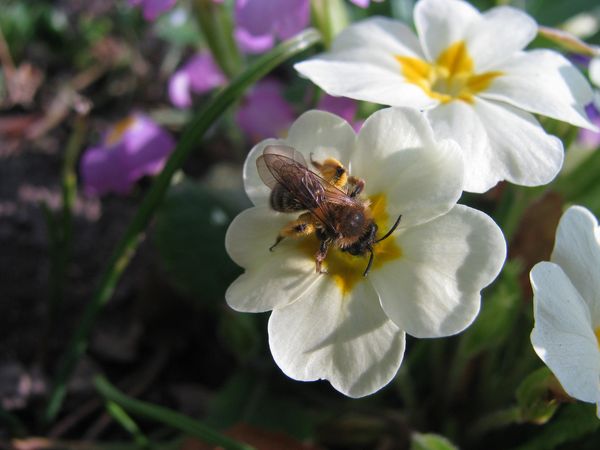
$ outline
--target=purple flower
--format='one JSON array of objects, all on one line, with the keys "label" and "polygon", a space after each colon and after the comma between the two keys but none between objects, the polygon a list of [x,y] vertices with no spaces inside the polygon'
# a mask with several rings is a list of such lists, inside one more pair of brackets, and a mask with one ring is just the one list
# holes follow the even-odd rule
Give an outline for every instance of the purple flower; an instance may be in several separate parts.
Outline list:
[{"label": "purple flower", "polygon": [[191,93],[201,94],[209,91],[216,87],[221,86],[227,83],[227,79],[213,59],[209,52],[203,52],[194,56],[180,69],[173,74],[170,79],[168,88],[170,101],[176,106],[180,108],[186,108],[192,105]]},{"label": "purple flower", "polygon": [[177,0],[128,0],[129,5],[134,6],[141,6],[143,13],[144,18],[149,21],[153,21],[157,19],[160,15],[172,8],[175,4]]},{"label": "purple flower", "polygon": [[310,18],[310,0],[236,0],[235,15],[236,26],[235,37],[242,51],[249,53],[261,53],[273,47],[276,38],[283,40],[292,37],[308,26]]},{"label": "purple flower", "polygon": [[284,135],[295,118],[295,114],[291,106],[282,96],[283,87],[278,81],[266,79],[256,85],[243,101],[236,114],[236,120],[241,129],[255,142],[270,137],[275,137]]},{"label": "purple flower", "polygon": [[101,145],[89,148],[84,152],[80,164],[80,168],[83,186],[86,193],[93,195],[100,195],[112,192],[120,194],[125,194],[129,192],[136,181],[146,175],[154,175],[161,171],[168,156],[175,146],[175,142],[169,133],[164,130],[148,117],[140,114],[134,114],[122,120],[113,126],[104,136]]},{"label": "purple flower", "polygon": [[[600,132],[594,131],[588,129],[580,128],[578,134],[577,139],[577,143],[583,148],[591,150],[600,147]],[[586,107],[586,111],[588,116],[593,124],[600,128],[600,113],[593,103],[591,103]]]},{"label": "purple flower", "polygon": [[358,132],[362,126],[363,121],[355,121],[355,117],[358,109],[358,105],[356,101],[345,97],[336,97],[325,94],[321,98],[317,104],[316,109],[333,113],[341,117],[349,123]]}]

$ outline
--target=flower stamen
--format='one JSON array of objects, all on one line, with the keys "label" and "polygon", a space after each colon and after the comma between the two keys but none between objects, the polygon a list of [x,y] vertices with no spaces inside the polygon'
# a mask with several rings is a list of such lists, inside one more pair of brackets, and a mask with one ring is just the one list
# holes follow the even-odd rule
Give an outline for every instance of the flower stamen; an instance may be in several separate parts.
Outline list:
[{"label": "flower stamen", "polygon": [[[354,256],[337,248],[330,248],[327,257],[323,263],[323,268],[334,281],[344,296],[350,293],[359,282],[366,279],[363,275],[365,268],[365,261],[368,256],[362,257]],[[374,258],[371,271],[375,270],[388,262],[402,257],[402,251],[393,235],[373,246]],[[387,209],[387,199],[385,194],[376,194],[369,197],[371,212],[381,234],[392,225]],[[314,234],[298,241],[299,248],[306,256],[312,260],[319,246],[319,241]]]},{"label": "flower stamen", "polygon": [[501,71],[492,71],[479,74],[474,74],[474,64],[464,41],[457,41],[442,52],[434,64],[417,58],[397,55],[393,57],[400,63],[402,72],[407,81],[418,86],[430,97],[438,100],[442,103],[447,103],[454,100],[460,100],[472,104],[476,94],[488,88],[494,79],[502,75]]}]

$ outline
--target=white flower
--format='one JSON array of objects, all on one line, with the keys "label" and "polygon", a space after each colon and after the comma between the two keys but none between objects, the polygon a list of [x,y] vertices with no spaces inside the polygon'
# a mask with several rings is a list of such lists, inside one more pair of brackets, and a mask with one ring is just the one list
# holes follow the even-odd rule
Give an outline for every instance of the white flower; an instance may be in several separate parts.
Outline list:
[{"label": "white flower", "polygon": [[563,157],[562,142],[545,132],[531,113],[544,115],[582,127],[594,128],[582,108],[592,100],[592,91],[587,81],[568,60],[556,52],[544,49],[521,51],[536,35],[537,25],[530,16],[514,8],[503,6],[494,8],[482,14],[466,2],[457,0],[421,0],[415,5],[414,16],[418,37],[404,24],[385,18],[372,18],[348,27],[335,39],[330,52],[297,64],[296,69],[330,94],[394,106],[410,106],[425,110],[438,136],[456,140],[464,152],[465,172],[465,191],[484,192],[501,180],[529,186],[541,185],[550,182],[561,168]]},{"label": "white flower", "polygon": [[531,341],[536,352],[557,378],[566,392],[572,397],[587,402],[597,403],[599,418],[600,411],[600,230],[593,214],[583,207],[573,206],[565,212],[558,226],[555,245],[550,262],[540,262],[531,270],[530,277],[534,293],[534,311],[535,325],[531,335]]},{"label": "white flower", "polygon": [[[505,259],[505,244],[501,231],[487,215],[456,203],[462,191],[462,160],[456,144],[450,140],[436,141],[431,127],[417,110],[390,108],[374,113],[365,123],[358,136],[347,122],[335,115],[320,111],[309,111],[296,120],[285,140],[268,139],[251,149],[244,168],[245,190],[255,206],[236,216],[227,233],[226,246],[229,256],[246,271],[229,288],[226,294],[227,303],[237,311],[260,312],[272,310],[268,327],[270,349],[277,364],[291,378],[304,381],[326,379],[339,391],[351,397],[361,397],[379,390],[393,378],[401,363],[405,345],[405,332],[418,337],[440,337],[458,333],[473,321],[480,307],[480,291],[496,277]],[[387,239],[374,245],[374,263],[367,277],[362,276],[368,259],[331,248],[324,263],[325,274],[315,273],[315,255],[320,244],[315,235],[298,239],[285,238],[273,251],[268,251],[282,227],[300,215],[277,213],[269,207],[270,190],[259,178],[255,161],[267,146],[275,144],[291,146],[308,158],[321,162],[330,157],[337,159],[355,176],[366,182],[362,197],[371,201],[371,209],[381,237],[401,214],[402,218],[398,229]]]}]

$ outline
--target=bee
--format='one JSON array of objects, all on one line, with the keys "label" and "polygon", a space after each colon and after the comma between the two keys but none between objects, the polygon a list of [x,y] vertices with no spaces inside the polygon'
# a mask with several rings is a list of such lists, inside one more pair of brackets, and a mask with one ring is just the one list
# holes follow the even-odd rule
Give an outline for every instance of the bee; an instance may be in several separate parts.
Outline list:
[{"label": "bee", "polygon": [[355,256],[363,256],[369,253],[369,259],[362,276],[367,276],[374,259],[373,246],[389,237],[400,223],[401,214],[386,234],[377,240],[378,227],[374,220],[368,201],[358,197],[365,185],[365,181],[349,175],[343,165],[331,157],[321,163],[314,161],[310,156],[311,164],[320,174],[310,171],[302,154],[291,147],[279,145],[271,145],[266,147],[256,162],[259,175],[264,183],[271,189],[270,198],[270,205],[273,210],[286,213],[301,212],[297,219],[290,222],[279,232],[274,244],[270,248],[271,252],[286,237],[297,238],[315,235],[321,243],[315,256],[317,273],[324,273],[322,266],[330,247],[334,247]]}]

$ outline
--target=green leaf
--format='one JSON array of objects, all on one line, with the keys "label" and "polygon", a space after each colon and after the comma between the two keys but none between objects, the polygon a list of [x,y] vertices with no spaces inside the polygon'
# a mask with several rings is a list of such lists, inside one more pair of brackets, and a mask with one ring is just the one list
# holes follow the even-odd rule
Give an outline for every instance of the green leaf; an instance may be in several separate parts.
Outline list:
[{"label": "green leaf", "polygon": [[347,8],[345,4],[342,0],[311,0],[311,7],[312,21],[323,36],[323,40],[326,47],[330,46],[332,41],[342,30],[348,26],[349,22],[349,18]]},{"label": "green leaf", "polygon": [[295,400],[274,393],[268,390],[268,381],[261,375],[247,371],[239,371],[229,379],[214,399],[211,405],[206,422],[210,425],[217,428],[228,428],[240,422],[247,423],[260,428],[283,432],[298,439],[309,439],[315,435],[315,425],[314,420],[304,408]]},{"label": "green leaf", "polygon": [[206,42],[211,51],[213,57],[225,75],[231,77],[238,74],[242,68],[242,60],[233,35],[234,26],[231,11],[225,5],[217,4],[211,0],[193,0],[193,6],[196,19]]},{"label": "green leaf", "polygon": [[550,393],[555,386],[557,382],[554,376],[547,367],[542,367],[526,377],[516,391],[516,395],[522,420],[539,424],[545,423],[552,418],[558,407],[558,403]]},{"label": "green leaf", "polygon": [[579,202],[582,197],[584,197],[593,189],[600,186],[598,175],[600,168],[600,151],[594,151],[593,153],[569,173],[559,178],[554,185],[555,189],[564,196],[566,200],[574,202]]},{"label": "green leaf", "polygon": [[525,2],[527,12],[533,16],[540,24],[551,26],[559,25],[569,18],[577,14],[587,11],[591,11],[595,7],[595,2],[588,0],[555,1],[539,0],[530,0]]},{"label": "green leaf", "polygon": [[410,450],[458,450],[458,448],[454,445],[446,438],[442,436],[428,433],[429,434],[414,433],[412,436]]},{"label": "green leaf", "polygon": [[203,304],[221,302],[227,287],[241,271],[227,255],[224,248],[225,234],[228,226],[235,215],[236,211],[219,197],[198,183],[187,181],[183,181],[171,189],[157,214],[153,240],[156,246],[167,273],[176,286],[185,294],[194,298]]},{"label": "green leaf", "polygon": [[482,309],[474,324],[465,332],[461,340],[461,353],[464,358],[471,358],[485,351],[500,347],[512,333],[513,325],[518,316],[521,300],[521,296],[518,277],[521,271],[520,265],[516,262],[508,262],[503,269],[502,275],[491,294],[482,303]]},{"label": "green leaf", "polygon": [[116,404],[123,409],[132,413],[164,424],[192,436],[201,438],[207,443],[216,445],[228,450],[253,450],[253,447],[236,441],[222,434],[203,423],[192,419],[184,415],[164,407],[141,401],[125,395],[108,382],[103,376],[97,376],[94,380],[95,387],[105,400],[112,402]]},{"label": "green leaf", "polygon": [[219,335],[225,346],[242,362],[248,361],[256,356],[262,342],[261,335],[258,325],[256,316],[252,314],[240,314],[226,307],[219,317]]},{"label": "green leaf", "polygon": [[[551,450],[563,445],[582,438],[596,431],[600,428],[600,421],[596,415],[595,410],[595,405],[579,403],[565,405],[554,420],[544,426],[535,437],[525,444],[514,450]],[[575,445],[568,448],[581,448]]]},{"label": "green leaf", "polygon": [[136,444],[139,448],[150,448],[151,444],[148,438],[142,433],[137,424],[127,413],[124,409],[116,403],[109,401],[106,404],[106,409],[113,419],[127,432],[132,435]]},{"label": "green leaf", "polygon": [[155,22],[154,27],[157,36],[166,41],[178,46],[183,46],[187,45],[194,46],[198,46],[198,44],[203,42],[203,37],[191,13],[182,7],[177,7],[168,13],[161,16]]},{"label": "green leaf", "polygon": [[59,411],[66,392],[66,385],[77,363],[86,350],[89,336],[97,316],[111,297],[121,276],[138,247],[143,232],[156,211],[163,201],[175,173],[179,170],[206,132],[213,124],[234,103],[239,100],[248,88],[280,64],[292,58],[320,41],[320,36],[314,29],[308,29],[281,44],[259,58],[241,74],[230,82],[228,86],[216,93],[194,117],[187,127],[161,172],[155,179],[128,226],[122,238],[118,243],[100,279],[98,287],[85,307],[83,316],[64,353],[61,358],[44,414],[44,421],[49,424],[56,416]]}]

